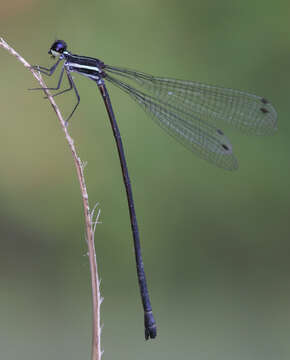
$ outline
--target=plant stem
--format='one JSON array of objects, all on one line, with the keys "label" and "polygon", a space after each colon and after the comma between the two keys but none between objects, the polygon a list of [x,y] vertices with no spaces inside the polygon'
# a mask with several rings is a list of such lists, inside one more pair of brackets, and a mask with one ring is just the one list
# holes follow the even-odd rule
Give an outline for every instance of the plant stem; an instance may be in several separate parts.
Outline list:
[{"label": "plant stem", "polygon": [[[46,95],[57,116],[69,147],[71,151],[79,182],[84,212],[86,232],[86,236],[88,248],[88,253],[91,277],[92,295],[93,317],[92,349],[91,360],[100,360],[102,355],[100,339],[101,332],[100,321],[100,307],[102,300],[100,294],[100,284],[97,266],[94,239],[94,232],[93,215],[90,210],[87,191],[83,169],[83,164],[77,153],[73,140],[68,131],[68,129],[58,107],[55,102],[49,91],[44,89]],[[38,71],[33,69],[30,64],[1,38],[0,39],[0,47],[4,48],[12,55],[16,57],[26,68],[30,70],[43,89],[47,87]],[[98,216],[96,220],[98,222]]]}]

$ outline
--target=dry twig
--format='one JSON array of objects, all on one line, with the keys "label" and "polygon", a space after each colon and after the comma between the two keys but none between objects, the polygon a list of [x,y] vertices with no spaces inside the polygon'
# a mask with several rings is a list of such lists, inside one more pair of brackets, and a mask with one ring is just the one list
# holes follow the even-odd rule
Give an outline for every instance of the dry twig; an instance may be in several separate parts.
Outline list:
[{"label": "dry twig", "polygon": [[[100,283],[98,274],[94,242],[94,235],[95,225],[98,221],[99,213],[98,213],[95,224],[93,224],[92,216],[89,205],[88,196],[83,170],[83,164],[77,153],[74,142],[69,133],[59,109],[49,91],[44,89],[50,103],[54,110],[57,116],[69,147],[70,147],[77,174],[80,187],[83,205],[86,228],[86,235],[88,247],[88,252],[91,276],[93,313],[93,323],[92,346],[92,353],[91,360],[100,360],[102,354],[100,342],[101,329],[100,322],[100,306],[102,300],[100,294]],[[47,87],[38,71],[33,69],[30,64],[1,38],[0,39],[0,47],[6,49],[9,53],[17,58],[27,69],[31,71],[33,75],[43,88]]]}]

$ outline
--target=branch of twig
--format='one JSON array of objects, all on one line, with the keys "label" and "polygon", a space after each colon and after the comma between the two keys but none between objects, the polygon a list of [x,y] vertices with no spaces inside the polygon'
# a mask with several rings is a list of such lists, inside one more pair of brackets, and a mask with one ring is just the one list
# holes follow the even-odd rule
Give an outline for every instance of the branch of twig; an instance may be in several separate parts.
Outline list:
[{"label": "branch of twig", "polygon": [[44,89],[48,86],[46,86],[39,72],[33,69],[29,63],[1,38],[0,39],[0,47],[6,49],[10,54],[14,56],[30,71],[41,86],[43,88],[46,95],[57,116],[69,147],[71,151],[76,170],[80,188],[83,205],[86,228],[86,235],[88,247],[88,252],[91,276],[92,294],[93,316],[92,352],[91,360],[100,360],[102,354],[100,342],[101,329],[100,322],[100,306],[102,300],[100,294],[100,285],[99,276],[97,270],[97,266],[94,242],[94,233],[95,227],[98,222],[99,212],[94,223],[92,214],[90,211],[88,195],[83,170],[83,164],[77,153],[73,140],[69,134],[67,127],[58,107],[55,102],[49,91]]}]

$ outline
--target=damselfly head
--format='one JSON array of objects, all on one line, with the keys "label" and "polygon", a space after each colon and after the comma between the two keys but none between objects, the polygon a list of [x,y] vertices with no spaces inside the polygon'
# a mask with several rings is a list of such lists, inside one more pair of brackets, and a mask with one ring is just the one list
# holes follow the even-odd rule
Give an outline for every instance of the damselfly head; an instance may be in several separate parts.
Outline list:
[{"label": "damselfly head", "polygon": [[53,58],[60,56],[67,48],[67,44],[62,40],[56,40],[52,45],[48,53],[49,54],[51,54]]}]

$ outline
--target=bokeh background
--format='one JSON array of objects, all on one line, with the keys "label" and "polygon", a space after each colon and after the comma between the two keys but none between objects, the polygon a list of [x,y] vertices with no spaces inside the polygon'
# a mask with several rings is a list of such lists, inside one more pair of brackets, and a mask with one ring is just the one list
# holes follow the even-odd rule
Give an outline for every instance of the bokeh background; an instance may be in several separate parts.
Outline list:
[{"label": "bokeh background", "polygon": [[[95,84],[85,78],[75,76],[82,102],[71,123],[70,130],[83,161],[87,161],[86,176],[91,206],[100,203],[102,225],[96,226],[96,245],[103,301],[102,311],[104,359],[194,359],[199,360],[290,359],[290,227],[289,220],[290,198],[290,104],[290,4],[282,0],[273,1],[185,0],[62,1],[12,0],[0,4],[0,34],[32,64],[52,65],[47,50],[56,38],[65,39],[73,52],[97,57],[109,64],[129,67],[157,75],[196,80],[244,90],[266,97],[275,105],[279,116],[279,130],[274,136],[264,137],[246,136],[224,126],[233,144],[240,166],[237,172],[226,172],[196,157],[168,136],[127,96],[108,85],[124,141],[132,180],[146,269],[153,307],[158,323],[158,339],[145,343],[143,336],[143,319],[137,284],[127,204],[116,150],[106,113]],[[41,94],[26,90],[37,85],[30,72],[1,48],[0,123],[0,258],[0,358],[4,360],[24,359],[89,359],[91,339],[91,294],[83,215],[78,185],[72,159],[54,112]],[[72,93],[56,99],[65,114],[69,114],[75,99]],[[52,86],[57,82],[55,77],[47,82]]]}]

